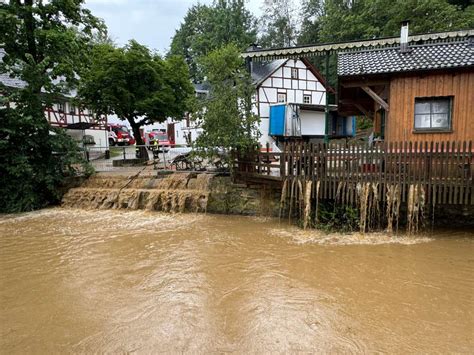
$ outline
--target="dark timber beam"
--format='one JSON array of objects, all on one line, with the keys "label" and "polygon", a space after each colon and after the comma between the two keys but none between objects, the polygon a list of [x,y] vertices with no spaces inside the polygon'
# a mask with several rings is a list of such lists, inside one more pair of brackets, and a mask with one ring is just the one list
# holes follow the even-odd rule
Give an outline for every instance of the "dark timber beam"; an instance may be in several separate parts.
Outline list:
[{"label": "dark timber beam", "polygon": [[[347,111],[347,108],[343,106],[351,106],[356,108],[357,110],[368,118],[373,119],[373,112],[367,109],[359,99],[358,101],[345,99],[343,100],[339,100],[339,102],[340,106],[338,111],[341,115],[344,111],[344,107]],[[352,114],[356,114],[357,116],[357,113],[353,113],[351,112],[356,112],[352,110],[349,110]],[[364,103],[368,104],[368,101]]]},{"label": "dark timber beam", "polygon": [[353,88],[365,86],[384,86],[389,85],[389,81],[385,79],[386,80],[370,80],[344,81],[341,80],[341,86],[345,88]]},{"label": "dark timber beam", "polygon": [[372,119],[373,117],[372,113],[364,108],[362,105],[355,103],[354,102],[354,106],[360,111],[368,118]]},{"label": "dark timber beam", "polygon": [[361,88],[371,97],[379,104],[388,112],[389,110],[389,106],[387,102],[385,101],[371,89],[367,86],[362,86]]}]

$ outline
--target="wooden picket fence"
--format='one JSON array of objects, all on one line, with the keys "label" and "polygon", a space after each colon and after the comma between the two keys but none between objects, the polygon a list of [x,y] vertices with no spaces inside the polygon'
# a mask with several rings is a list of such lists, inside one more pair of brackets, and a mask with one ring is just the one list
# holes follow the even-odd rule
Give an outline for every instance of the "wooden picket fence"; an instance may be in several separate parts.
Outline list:
[{"label": "wooden picket fence", "polygon": [[363,183],[370,183],[378,189],[382,200],[384,201],[386,188],[397,184],[401,190],[402,203],[406,201],[410,186],[415,185],[423,187],[427,204],[451,204],[474,205],[473,182],[474,170],[472,141],[457,142],[382,142],[372,146],[365,144],[317,144],[297,142],[286,143],[281,152],[271,152],[268,146],[255,153],[238,154],[234,168],[236,178],[247,183],[278,184],[282,185],[285,180],[302,179],[319,183],[319,199],[336,199],[341,192],[342,186],[348,202],[355,202],[357,185]]}]

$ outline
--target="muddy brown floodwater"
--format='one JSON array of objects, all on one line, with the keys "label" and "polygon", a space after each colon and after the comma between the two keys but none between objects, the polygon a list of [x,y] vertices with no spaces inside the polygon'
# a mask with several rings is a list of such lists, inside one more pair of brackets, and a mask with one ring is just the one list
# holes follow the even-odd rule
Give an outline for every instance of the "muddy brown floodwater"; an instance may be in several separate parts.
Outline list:
[{"label": "muddy brown floodwater", "polygon": [[399,353],[467,353],[474,351],[474,280],[474,237],[469,231],[437,232],[427,236],[390,238],[383,235],[326,235],[313,231],[301,231],[272,219],[133,211],[90,211],[70,209],[46,209],[38,212],[0,216],[0,352],[5,353],[136,352],[140,353],[173,352],[199,353],[218,352],[259,353],[288,352],[349,353],[374,352]]}]

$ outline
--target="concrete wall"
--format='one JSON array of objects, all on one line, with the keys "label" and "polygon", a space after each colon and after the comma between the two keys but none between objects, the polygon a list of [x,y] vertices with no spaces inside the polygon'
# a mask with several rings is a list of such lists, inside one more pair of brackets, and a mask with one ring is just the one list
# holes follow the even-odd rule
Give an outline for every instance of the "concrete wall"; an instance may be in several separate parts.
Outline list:
[{"label": "concrete wall", "polygon": [[279,203],[281,195],[280,191],[269,189],[261,185],[249,186],[242,184],[233,184],[230,177],[215,177],[212,180],[209,190],[210,191],[207,208],[207,211],[211,213],[224,214],[252,215],[269,216],[277,217],[279,213]]}]

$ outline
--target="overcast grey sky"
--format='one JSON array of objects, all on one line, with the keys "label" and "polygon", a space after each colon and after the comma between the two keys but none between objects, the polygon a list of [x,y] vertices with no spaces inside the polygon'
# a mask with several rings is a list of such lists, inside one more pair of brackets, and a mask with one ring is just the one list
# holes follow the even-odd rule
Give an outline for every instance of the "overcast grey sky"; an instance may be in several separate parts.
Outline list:
[{"label": "overcast grey sky", "polygon": [[[188,8],[197,3],[208,4],[212,3],[212,0],[102,0],[86,0],[86,7],[90,9],[94,15],[103,19],[108,27],[109,34],[114,41],[121,46],[131,39],[134,39],[163,54],[168,50],[172,37],[182,21],[186,13]],[[261,5],[264,0],[247,0],[247,8],[255,15],[259,15]]]}]

